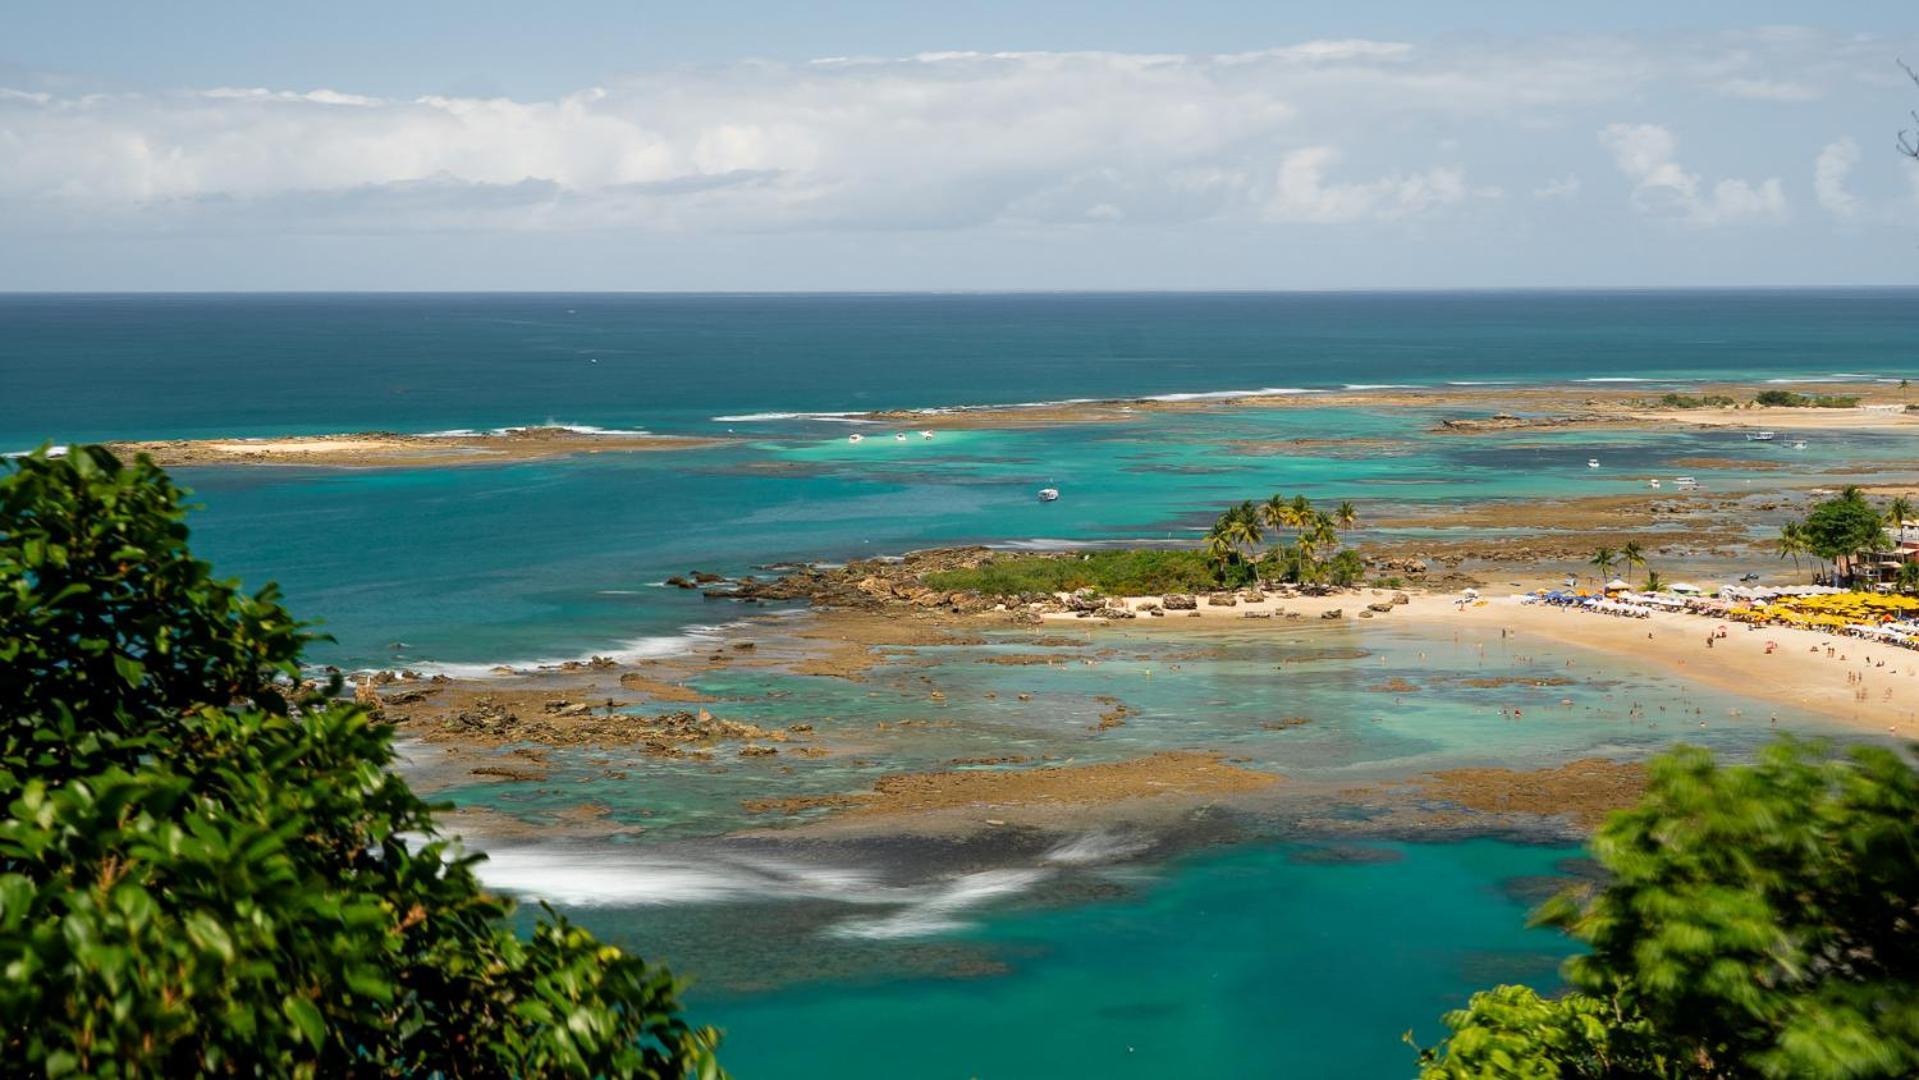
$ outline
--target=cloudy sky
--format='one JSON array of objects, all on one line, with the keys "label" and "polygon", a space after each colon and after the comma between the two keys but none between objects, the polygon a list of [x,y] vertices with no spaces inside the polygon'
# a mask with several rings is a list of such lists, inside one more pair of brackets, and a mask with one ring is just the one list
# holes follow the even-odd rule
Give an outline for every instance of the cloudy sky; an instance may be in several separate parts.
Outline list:
[{"label": "cloudy sky", "polygon": [[1897,61],[1919,62],[1919,2],[1641,2],[1565,6],[1517,0],[1290,3],[951,2],[925,14],[902,2],[744,3],[454,3],[282,5],[71,0],[10,11],[0,45],[0,289],[1027,289],[1906,284],[1919,280],[1919,167],[1894,150],[1919,94]]}]

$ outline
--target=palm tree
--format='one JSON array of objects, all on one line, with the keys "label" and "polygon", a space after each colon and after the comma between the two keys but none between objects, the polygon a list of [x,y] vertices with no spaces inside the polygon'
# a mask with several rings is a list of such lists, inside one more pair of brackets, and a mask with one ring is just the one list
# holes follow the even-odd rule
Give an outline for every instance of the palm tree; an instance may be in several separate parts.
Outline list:
[{"label": "palm tree", "polygon": [[1665,587],[1665,583],[1658,571],[1649,569],[1644,588],[1648,592],[1659,592]]},{"label": "palm tree", "polygon": [[1914,508],[1911,499],[1904,495],[1893,497],[1888,503],[1885,516],[1887,526],[1897,533],[1902,532],[1903,523],[1907,520],[1912,518]]},{"label": "palm tree", "polygon": [[1629,540],[1620,548],[1619,555],[1624,564],[1626,572],[1629,578],[1634,566],[1644,566],[1646,562],[1643,550],[1636,540]]},{"label": "palm tree", "polygon": [[1236,550],[1242,547],[1255,551],[1262,540],[1258,511],[1252,502],[1248,501],[1227,511],[1220,520],[1221,534]]},{"label": "palm tree", "polygon": [[1597,567],[1600,572],[1600,579],[1603,583],[1610,575],[1612,566],[1616,563],[1618,555],[1615,550],[1607,546],[1598,547],[1593,556],[1589,561],[1591,565]]},{"label": "palm tree", "polygon": [[1333,513],[1333,518],[1341,528],[1352,528],[1357,522],[1358,518],[1356,508],[1348,501],[1342,501]]},{"label": "palm tree", "polygon": [[1279,494],[1274,494],[1258,506],[1260,515],[1264,523],[1276,530],[1291,527],[1296,524],[1293,509],[1290,500]]},{"label": "palm tree", "polygon": [[1217,524],[1208,533],[1204,542],[1203,551],[1208,563],[1212,565],[1216,579],[1224,584],[1227,570],[1238,559],[1238,550],[1226,536],[1222,522]]},{"label": "palm tree", "polygon": [[1919,593],[1919,563],[1911,562],[1905,562],[1900,567],[1897,574],[1896,582],[1900,591],[1908,594]]},{"label": "palm tree", "polygon": [[1776,544],[1780,559],[1790,557],[1794,561],[1795,569],[1799,568],[1799,557],[1808,552],[1808,545],[1800,523],[1796,521],[1788,521],[1782,525]]}]

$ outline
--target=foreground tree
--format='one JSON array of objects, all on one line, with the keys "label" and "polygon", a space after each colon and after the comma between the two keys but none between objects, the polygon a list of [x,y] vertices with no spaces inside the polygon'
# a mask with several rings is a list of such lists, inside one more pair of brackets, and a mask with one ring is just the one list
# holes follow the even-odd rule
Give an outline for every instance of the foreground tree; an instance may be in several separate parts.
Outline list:
[{"label": "foreground tree", "polygon": [[1449,1040],[1422,1053],[1423,1077],[1717,1077],[1868,1078],[1910,1076],[1919,1071],[1919,771],[1891,749],[1862,746],[1834,759],[1820,745],[1787,740],[1767,746],[1752,766],[1720,767],[1704,749],[1681,747],[1653,761],[1648,790],[1637,807],[1613,814],[1592,840],[1592,853],[1610,874],[1607,885],[1588,896],[1564,895],[1542,907],[1535,920],[1563,930],[1590,948],[1563,968],[1574,990],[1556,1001],[1512,985],[1476,995],[1466,1008],[1448,1015]]},{"label": "foreground tree", "polygon": [[182,1075],[715,1076],[715,1031],[690,1027],[678,1016],[678,986],[667,972],[604,944],[550,912],[523,938],[508,924],[513,905],[480,889],[472,863],[436,832],[431,811],[392,770],[391,732],[364,711],[301,687],[300,653],[312,636],[282,608],[272,587],[247,596],[188,553],[182,493],[149,461],[126,466],[101,449],[81,446],[62,459],[39,454],[15,461],[0,485],[0,887],[0,1072],[10,1074]]},{"label": "foreground tree", "polygon": [[1820,559],[1833,564],[1836,577],[1840,563],[1846,564],[1850,573],[1855,560],[1863,554],[1887,550],[1893,546],[1885,530],[1886,513],[1871,506],[1858,486],[1849,484],[1839,495],[1816,504],[1796,527],[1806,551]]}]

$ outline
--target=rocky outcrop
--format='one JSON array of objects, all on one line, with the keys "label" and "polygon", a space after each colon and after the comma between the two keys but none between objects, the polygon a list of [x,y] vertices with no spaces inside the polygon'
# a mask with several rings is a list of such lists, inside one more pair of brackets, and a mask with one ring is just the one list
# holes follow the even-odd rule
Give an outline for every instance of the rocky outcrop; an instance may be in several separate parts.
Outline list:
[{"label": "rocky outcrop", "polygon": [[1449,433],[1476,433],[1480,432],[1562,428],[1625,423],[1633,422],[1633,418],[1619,415],[1591,413],[1573,415],[1524,417],[1502,412],[1487,417],[1443,419],[1434,430]]},{"label": "rocky outcrop", "polygon": [[716,718],[704,710],[696,712],[679,711],[649,716],[597,710],[586,702],[546,701],[539,716],[522,716],[508,703],[484,695],[442,720],[437,735],[497,743],[534,742],[549,745],[635,746],[649,753],[678,757],[722,742],[785,742],[791,737],[787,731],[768,730],[753,724]]},{"label": "rocky outcrop", "polygon": [[1181,594],[1168,594],[1161,599],[1162,606],[1169,611],[1192,611],[1197,609],[1198,605],[1197,598],[1191,595]]}]

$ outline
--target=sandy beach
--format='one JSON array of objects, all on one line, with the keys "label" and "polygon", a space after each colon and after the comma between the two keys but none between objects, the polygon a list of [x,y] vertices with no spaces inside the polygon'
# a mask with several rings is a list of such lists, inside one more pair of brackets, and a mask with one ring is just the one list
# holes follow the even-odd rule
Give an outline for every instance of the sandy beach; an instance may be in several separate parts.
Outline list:
[{"label": "sandy beach", "polygon": [[723,439],[655,435],[638,432],[599,432],[560,427],[526,427],[487,432],[434,434],[430,435],[375,432],[265,438],[245,438],[119,442],[107,445],[119,456],[147,455],[162,466],[235,466],[248,465],[417,468],[444,465],[498,464],[584,454],[677,451],[722,445]]},{"label": "sandy beach", "polygon": [[[1575,609],[1520,604],[1516,598],[1502,595],[1463,604],[1457,594],[1410,593],[1405,601],[1380,612],[1368,606],[1392,601],[1394,590],[1365,589],[1327,596],[1239,600],[1232,606],[1213,606],[1201,600],[1198,609],[1126,621],[1125,626],[1170,632],[1197,628],[1276,632],[1339,620],[1362,631],[1400,621],[1509,633],[1517,642],[1538,638],[1603,654],[1607,664],[1663,674],[1825,715],[1861,731],[1919,737],[1919,652],[1808,630],[1780,627],[1758,627],[1686,613],[1656,612],[1648,619],[1621,619]],[[1130,597],[1108,602],[1135,611],[1161,603],[1162,597]],[[1047,623],[1112,625],[1106,621],[1052,613]],[[1728,632],[1708,649],[1705,636],[1723,626]]]}]

